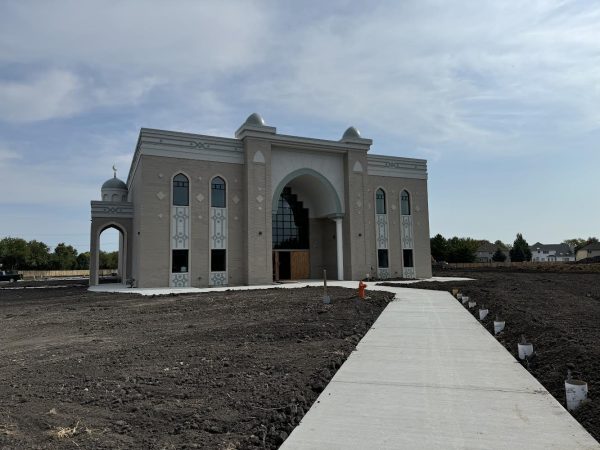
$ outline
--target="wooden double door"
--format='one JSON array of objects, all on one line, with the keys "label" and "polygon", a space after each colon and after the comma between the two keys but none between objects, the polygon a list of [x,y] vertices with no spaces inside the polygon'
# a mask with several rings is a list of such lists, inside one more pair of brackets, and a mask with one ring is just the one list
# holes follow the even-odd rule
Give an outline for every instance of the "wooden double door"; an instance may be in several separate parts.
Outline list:
[{"label": "wooden double door", "polygon": [[309,250],[277,250],[273,252],[273,278],[275,281],[282,280],[287,280],[308,279],[310,276],[310,265]]}]

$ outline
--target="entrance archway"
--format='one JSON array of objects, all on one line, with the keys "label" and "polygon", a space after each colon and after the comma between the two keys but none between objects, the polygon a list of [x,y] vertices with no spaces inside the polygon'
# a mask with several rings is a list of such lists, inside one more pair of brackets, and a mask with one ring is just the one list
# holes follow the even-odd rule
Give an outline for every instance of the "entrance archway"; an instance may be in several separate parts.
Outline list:
[{"label": "entrance archway", "polygon": [[328,277],[343,280],[343,249],[342,226],[343,211],[340,197],[328,179],[313,169],[301,169],[287,175],[273,191],[272,214],[273,279],[277,281],[313,278],[321,278],[324,268],[327,272]]},{"label": "entrance archway", "polygon": [[129,261],[131,250],[130,236],[128,223],[122,224],[114,220],[98,219],[92,219],[92,231],[90,247],[90,284],[95,285],[99,284],[99,273],[102,266],[100,259],[100,248],[101,235],[107,230],[115,229],[118,233],[118,242],[112,243],[118,245],[118,257],[116,270],[121,283],[126,283],[131,277],[131,262]]},{"label": "entrance archway", "polygon": [[[124,260],[124,246],[125,234],[123,230],[114,225],[109,225],[101,230],[98,237],[98,265],[99,273],[103,274],[100,278],[108,276],[117,278],[116,282],[123,283],[126,281],[123,262]],[[110,275],[107,275],[107,270],[110,270]]]}]

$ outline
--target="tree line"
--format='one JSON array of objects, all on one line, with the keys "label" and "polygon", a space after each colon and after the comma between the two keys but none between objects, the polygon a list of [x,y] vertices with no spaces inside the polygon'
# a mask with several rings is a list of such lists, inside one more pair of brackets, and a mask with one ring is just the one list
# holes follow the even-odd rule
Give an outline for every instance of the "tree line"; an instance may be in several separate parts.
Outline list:
[{"label": "tree line", "polygon": [[[482,241],[466,237],[454,237],[447,239],[440,234],[438,234],[430,239],[431,253],[432,257],[437,261],[445,261],[451,263],[471,263],[476,261],[476,253],[481,244],[488,241]],[[499,240],[494,242],[496,249],[492,257],[492,261],[501,262],[506,261],[509,255],[511,261],[516,262],[531,261],[532,255],[529,244],[524,238],[522,234],[518,233],[515,240],[512,245],[505,244]],[[589,244],[598,242],[597,237],[590,237],[586,239],[580,238],[568,239],[563,242],[568,245],[575,253],[580,249]]]},{"label": "tree line", "polygon": [[[27,241],[20,238],[7,237],[0,240],[0,263],[3,270],[89,270],[90,252],[79,253],[73,246],[63,243],[59,243],[52,252],[47,244],[36,240]],[[99,256],[99,269],[116,269],[118,265],[118,252],[101,252]]]}]

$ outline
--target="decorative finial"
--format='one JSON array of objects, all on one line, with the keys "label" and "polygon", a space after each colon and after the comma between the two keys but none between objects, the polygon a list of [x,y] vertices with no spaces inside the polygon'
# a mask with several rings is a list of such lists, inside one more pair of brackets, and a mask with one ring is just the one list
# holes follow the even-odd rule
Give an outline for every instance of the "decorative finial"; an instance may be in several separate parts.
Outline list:
[{"label": "decorative finial", "polygon": [[116,174],[117,170],[114,164],[112,167],[114,174],[114,178],[116,178]]}]

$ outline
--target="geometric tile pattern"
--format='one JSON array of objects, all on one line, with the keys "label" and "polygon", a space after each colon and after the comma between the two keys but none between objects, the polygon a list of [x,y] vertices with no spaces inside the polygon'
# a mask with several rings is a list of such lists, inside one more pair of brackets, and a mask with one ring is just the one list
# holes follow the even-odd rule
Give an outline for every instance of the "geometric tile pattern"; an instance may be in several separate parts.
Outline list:
[{"label": "geometric tile pattern", "polygon": [[401,240],[403,249],[413,249],[413,240],[414,242],[413,233],[413,224],[411,215],[402,215],[401,218]]},{"label": "geometric tile pattern", "polygon": [[211,272],[209,282],[210,286],[226,286],[227,284],[227,272]]},{"label": "geometric tile pattern", "polygon": [[388,221],[387,214],[376,214],[376,231],[377,249],[388,249]]},{"label": "geometric tile pattern", "polygon": [[403,278],[408,279],[415,279],[416,277],[415,269],[414,267],[411,267],[407,268],[403,268]]},{"label": "geometric tile pattern", "polygon": [[211,249],[226,249],[227,247],[227,208],[217,208],[211,207],[210,226],[210,237]]},{"label": "geometric tile pattern", "polygon": [[189,234],[189,206],[172,206],[171,225],[172,249],[188,249],[190,237]]},{"label": "geometric tile pattern", "polygon": [[189,273],[172,273],[171,276],[171,281],[170,286],[175,287],[189,287]]},{"label": "geometric tile pattern", "polygon": [[380,279],[389,279],[390,277],[390,275],[389,268],[378,268],[377,273],[377,277]]}]

